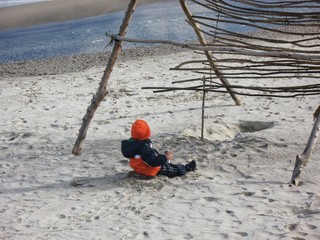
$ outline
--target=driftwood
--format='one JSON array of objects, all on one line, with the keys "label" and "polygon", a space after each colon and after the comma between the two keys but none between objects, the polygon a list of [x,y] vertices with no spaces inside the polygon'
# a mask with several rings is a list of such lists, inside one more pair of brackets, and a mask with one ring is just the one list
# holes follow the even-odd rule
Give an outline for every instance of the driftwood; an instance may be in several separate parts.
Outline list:
[{"label": "driftwood", "polygon": [[[110,40],[140,43],[166,44],[194,50],[200,50],[206,52],[215,51],[245,56],[258,56],[264,58],[269,58],[274,60],[265,59],[267,60],[254,61],[250,59],[238,58],[220,59],[218,65],[214,61],[206,60],[188,61],[181,63],[170,70],[191,71],[204,75],[211,75],[212,70],[217,66],[224,71],[223,76],[232,79],[255,79],[268,80],[272,78],[283,79],[288,79],[297,78],[302,79],[306,78],[311,79],[318,79],[320,63],[320,54],[316,54],[310,50],[310,52],[301,52],[294,50],[288,50],[283,52],[261,51],[238,49],[230,47],[222,47],[210,45],[202,45],[182,43],[173,41],[163,40],[155,40],[128,38],[106,32],[106,35],[112,39]],[[231,85],[228,81],[224,82],[221,77],[221,71],[216,69],[215,73],[215,77],[221,81],[223,85],[215,83],[214,88],[205,88],[206,92],[228,93],[236,97],[236,95],[288,98],[303,96],[320,95],[320,84],[315,84],[296,86],[291,86],[288,83],[287,87],[278,87],[276,91],[270,87],[237,85]],[[182,88],[176,87],[143,87],[143,89],[148,89],[159,90],[153,92],[160,92],[184,90],[190,91],[201,91],[200,85]],[[258,92],[253,93],[249,92],[238,92],[233,88],[250,90],[252,91],[256,90],[270,93],[262,94]],[[202,81],[202,77],[186,80],[179,82],[185,82]],[[226,90],[217,90],[217,88],[225,88]],[[203,65],[198,67],[193,66],[196,64]],[[192,65],[189,67],[183,67],[186,65]],[[233,66],[227,65],[232,62]],[[210,77],[212,80],[214,77]]]},{"label": "driftwood", "polygon": [[[271,52],[256,51],[252,50],[236,49],[232,47],[225,47],[209,45],[202,45],[183,43],[174,41],[157,39],[146,39],[128,38],[117,35],[107,32],[104,34],[109,37],[113,40],[120,41],[136,43],[166,44],[176,46],[193,50],[207,51],[211,51],[219,53],[237,55],[241,55],[261,57],[267,57],[284,58],[298,60],[310,61],[314,60],[320,61],[319,51],[317,56],[315,52],[311,50],[308,52],[302,52],[292,50],[288,50],[283,52],[279,52],[275,51]],[[202,59],[201,63],[206,61]],[[319,64],[319,62],[315,62],[314,64]],[[238,61],[242,61],[239,58]]]},{"label": "driftwood", "polygon": [[[107,85],[114,65],[120,53],[122,48],[121,41],[115,41],[115,44],[107,65],[102,78],[100,82],[99,87],[96,93],[93,97],[90,105],[87,109],[87,111],[83,119],[82,125],[79,131],[79,134],[74,146],[72,153],[76,155],[81,155],[81,149],[82,143],[85,138],[91,121],[93,117],[95,112],[104,98],[108,93],[107,89]],[[124,36],[127,31],[128,25],[130,21],[137,4],[137,0],[131,0],[129,4],[124,18],[118,34],[120,36]]]},{"label": "driftwood", "polygon": [[[237,80],[239,85],[246,86],[245,82],[250,79],[255,79],[256,87],[271,86],[273,80],[281,79],[285,87],[291,87],[290,80],[294,78],[301,80],[301,85],[305,83],[305,79],[318,81],[320,71],[320,39],[319,35],[320,31],[319,25],[320,17],[320,2],[311,0],[305,1],[294,0],[278,1],[256,0],[188,0],[210,11],[206,14],[198,13],[188,20],[193,28],[201,29],[202,34],[208,39],[208,44],[199,46],[194,44],[183,45],[197,51],[197,53],[203,56],[203,60],[187,61],[178,65],[174,70],[199,72],[199,86],[203,75],[208,76],[212,70],[211,64],[203,50],[209,51],[214,58],[216,68],[223,72],[223,76],[229,80]],[[271,96],[268,94],[262,94],[253,90],[239,92],[234,90],[231,84],[232,93],[239,95],[256,96]],[[278,97],[287,97],[287,94],[272,93]],[[246,26],[248,32],[241,31],[242,26]],[[291,94],[290,97],[300,96],[303,92],[297,94]],[[214,89],[213,91],[221,92],[221,90]],[[310,91],[316,90],[319,94],[319,88]],[[216,75],[214,79],[220,79]],[[311,94],[306,92],[306,96]]]},{"label": "driftwood", "polygon": [[201,124],[201,139],[204,140],[204,127],[205,111],[205,106],[206,92],[205,87],[206,89],[206,79],[207,78],[203,77],[203,91],[202,106],[202,117],[201,121],[202,119]]},{"label": "driftwood", "polygon": [[[272,87],[264,86],[266,87],[252,86],[234,85],[230,85],[234,94],[246,96],[274,97],[277,98],[288,98],[303,97],[315,95],[320,95],[320,84],[314,84],[310,85],[299,86],[279,87]],[[211,84],[205,86],[203,89],[203,85],[199,85],[188,87],[141,87],[144,89],[154,90],[155,93],[163,92],[176,91],[201,91],[221,93],[227,93],[224,86],[216,82],[212,81],[206,81]],[[189,82],[192,80],[187,80],[183,81],[177,81],[173,83]],[[247,90],[247,92],[240,92],[241,88]],[[196,78],[195,81],[199,81],[203,79]],[[238,88],[238,91],[234,90]]]},{"label": "driftwood", "polygon": [[[198,36],[199,44],[183,43],[165,40],[138,39],[126,38],[106,33],[113,40],[141,43],[168,44],[195,50],[197,54],[204,55],[204,60],[186,61],[171,69],[182,71],[191,71],[200,74],[198,85],[185,88],[158,88],[159,91],[182,90],[197,90],[202,82],[202,76],[215,75],[208,79],[215,80],[220,80],[225,90],[214,88],[203,90],[215,92],[228,93],[232,96],[244,95],[248,96],[287,97],[307,96],[319,94],[320,90],[318,86],[305,85],[298,91],[291,92],[290,79],[296,79],[301,80],[302,85],[306,83],[305,79],[317,81],[320,75],[320,2],[310,0],[306,1],[292,0],[280,1],[252,0],[189,0],[209,11],[204,14],[193,15],[191,8],[196,5],[187,6],[186,0],[179,0],[188,22]],[[282,93],[271,90],[263,86],[272,86],[272,81],[282,80],[284,87]],[[242,92],[235,90],[228,80],[237,80],[239,85],[244,87]],[[248,88],[241,81],[255,79],[256,88]],[[250,27],[250,32],[238,31],[243,26]],[[260,92],[270,92],[265,94]]]},{"label": "driftwood", "polygon": [[[124,37],[133,12],[137,4],[137,0],[131,0],[119,31],[118,35],[106,34],[111,37],[111,42],[115,41],[114,47],[97,92],[94,96],[83,120],[73,151],[75,155],[81,154],[81,145],[86,136],[89,125],[97,108],[108,93],[107,84],[116,60],[121,50],[122,41],[146,43],[159,43],[170,44],[199,51],[195,52],[206,57],[200,61],[188,61],[179,65],[175,70],[183,70],[192,71],[210,78],[198,78],[202,82],[198,85],[185,88],[157,88],[160,91],[183,90],[230,93],[238,105],[236,95],[279,97],[289,97],[304,96],[320,94],[320,90],[318,84],[312,84],[290,88],[290,83],[286,84],[286,88],[274,88],[258,86],[251,87],[242,85],[234,86],[230,85],[226,78],[239,80],[254,79],[264,86],[268,86],[267,80],[282,79],[289,80],[293,78],[300,79],[304,84],[306,79],[318,79],[320,62],[319,26],[320,18],[320,2],[311,0],[305,1],[291,0],[270,2],[265,0],[189,0],[213,12],[209,15],[193,15],[186,4],[186,0],[179,0],[182,8],[185,13],[189,23],[194,29],[198,37],[199,44],[188,44],[162,40],[129,39]],[[242,33],[233,29],[238,29],[243,25],[251,27],[252,31],[263,31],[260,36],[248,33]],[[308,30],[307,32],[290,28],[290,26],[303,27]],[[257,92],[241,92],[234,89],[244,89]],[[218,79],[223,84],[214,84],[213,79]],[[224,26],[228,24],[233,26],[230,31]],[[306,11],[300,11],[303,7]],[[206,82],[211,83],[207,87]],[[213,71],[215,76],[210,75]]]},{"label": "driftwood", "polygon": [[300,175],[302,171],[302,170],[307,164],[310,158],[311,154],[314,149],[320,129],[320,105],[316,111],[315,110],[314,117],[314,124],[310,135],[306,146],[302,154],[296,156],[296,160],[292,176],[291,181],[289,186],[297,186],[299,185]]},{"label": "driftwood", "polygon": [[[211,68],[226,88],[228,92],[229,93],[236,104],[237,105],[242,105],[241,101],[232,91],[229,86],[230,84],[228,80],[224,77],[222,72],[221,71],[217,66],[211,54],[208,50],[204,50],[204,53],[208,61]],[[194,21],[192,21],[192,14],[187,4],[186,5],[186,0],[179,0],[181,6],[190,24],[193,28],[196,34],[201,45],[204,46],[208,45],[203,33],[202,33],[199,25]]]}]

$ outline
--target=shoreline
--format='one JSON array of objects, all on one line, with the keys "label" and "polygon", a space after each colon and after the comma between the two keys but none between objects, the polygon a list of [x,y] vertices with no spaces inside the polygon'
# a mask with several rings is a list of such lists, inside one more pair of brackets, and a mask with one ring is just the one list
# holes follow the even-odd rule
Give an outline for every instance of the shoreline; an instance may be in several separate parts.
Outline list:
[{"label": "shoreline", "polygon": [[[20,62],[2,63],[0,65],[0,76],[5,78],[10,77],[37,76],[46,75],[53,75],[74,72],[82,71],[93,67],[107,65],[112,49],[111,47],[108,51],[101,51],[93,53],[88,53],[77,55],[72,55],[35,60],[29,60]],[[159,45],[157,46],[141,46],[122,50],[117,61],[120,62],[131,59],[142,58],[150,56],[162,56],[177,52],[188,51],[188,49],[169,45]]]},{"label": "shoreline", "polygon": [[[108,48],[108,50],[103,50],[95,52],[73,55],[62,56],[35,60],[29,60],[18,62],[0,63],[0,77],[17,77],[30,76],[53,75],[74,72],[82,71],[93,67],[106,65],[113,47],[114,46]],[[188,49],[166,44],[157,44],[150,46],[139,46],[123,49],[120,54],[117,61],[123,61],[152,56],[164,56],[172,53],[176,53],[186,51],[193,51]],[[309,28],[294,26],[296,27],[286,27],[285,29],[294,32],[314,33],[319,31],[319,27]],[[249,32],[245,33],[252,36],[260,37],[266,34],[273,37],[273,38],[280,37],[279,33],[272,33],[261,30],[259,31]]]}]

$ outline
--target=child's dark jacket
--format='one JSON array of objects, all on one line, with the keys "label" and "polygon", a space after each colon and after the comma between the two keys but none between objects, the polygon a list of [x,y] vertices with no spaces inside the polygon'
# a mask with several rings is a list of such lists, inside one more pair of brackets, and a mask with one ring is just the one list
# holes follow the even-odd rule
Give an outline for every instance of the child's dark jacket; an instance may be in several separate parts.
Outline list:
[{"label": "child's dark jacket", "polygon": [[156,150],[152,148],[152,143],[149,139],[143,140],[138,140],[128,139],[130,140],[126,140],[122,141],[121,146],[121,150],[124,157],[129,158],[134,158],[138,155],[140,155],[141,159],[149,166],[153,167],[160,166],[166,162],[167,160],[165,156],[160,154]]},{"label": "child's dark jacket", "polygon": [[160,171],[161,167],[167,160],[165,155],[160,155],[156,150],[152,148],[152,144],[150,140],[149,140],[151,133],[150,129],[147,123],[143,120],[136,120],[131,128],[131,133],[132,139],[122,141],[121,148],[122,154],[126,157],[130,159],[130,165],[136,173],[148,176],[154,176]]}]

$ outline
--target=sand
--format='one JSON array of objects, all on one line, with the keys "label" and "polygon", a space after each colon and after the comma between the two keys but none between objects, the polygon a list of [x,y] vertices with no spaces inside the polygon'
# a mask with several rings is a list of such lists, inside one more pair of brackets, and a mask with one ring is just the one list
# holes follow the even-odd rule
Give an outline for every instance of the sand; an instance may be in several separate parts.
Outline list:
[{"label": "sand", "polygon": [[[0,239],[71,239],[209,239],[320,239],[320,177],[319,172],[320,144],[317,143],[308,165],[302,172],[302,185],[294,188],[288,186],[293,170],[296,155],[302,153],[308,139],[313,123],[312,113],[319,105],[319,96],[290,99],[251,97],[241,96],[244,106],[236,106],[228,95],[213,93],[207,95],[205,113],[205,140],[200,139],[201,110],[202,98],[201,93],[186,92],[154,93],[150,90],[141,90],[146,86],[171,86],[172,81],[198,77],[195,73],[168,70],[184,61],[199,59],[200,56],[191,51],[164,46],[134,49],[123,52],[114,69],[108,87],[110,92],[97,111],[91,124],[80,156],[74,156],[71,152],[87,108],[98,87],[109,55],[102,53],[0,65],[0,226]],[[171,150],[174,154],[174,162],[183,164],[196,159],[198,166],[197,171],[172,179],[162,176],[151,179],[140,178],[132,175],[127,159],[122,156],[120,149],[121,140],[130,138],[130,125],[138,118],[144,119],[150,124],[154,145],[160,152]],[[274,86],[282,84],[278,79],[269,79],[265,82]],[[301,85],[301,79],[291,79],[291,85]],[[312,79],[305,79],[303,84],[314,83]],[[245,85],[256,85],[255,81],[247,81]]]},{"label": "sand", "polygon": [[[129,0],[92,0],[88,1],[84,0],[52,0],[54,1],[41,2],[32,4],[10,7],[4,8],[0,8],[0,30],[30,26],[40,24],[50,23],[95,16],[113,12],[126,10],[129,2]],[[139,0],[138,6],[149,3],[160,2],[159,0]]]},{"label": "sand", "polygon": [[[319,142],[316,146],[309,164],[302,172],[302,187],[288,188],[294,165],[295,156],[303,151],[313,124],[312,114],[319,104],[319,97],[287,99],[252,97],[241,97],[245,105],[241,107],[235,105],[229,96],[224,94],[209,94],[207,98],[205,128],[205,141],[200,140],[201,93],[181,92],[155,94],[149,90],[141,90],[142,86],[171,86],[172,81],[194,77],[193,73],[168,70],[172,67],[186,60],[200,58],[191,51],[181,51],[176,53],[120,59],[116,64],[109,83],[109,94],[96,113],[84,142],[82,156],[73,156],[71,152],[87,107],[97,88],[104,69],[104,64],[57,74],[25,76],[21,74],[2,75],[0,83],[0,150],[1,167],[0,186],[0,239],[253,239],[320,239],[320,207]],[[182,177],[171,179],[162,176],[147,180],[131,176],[128,160],[121,155],[120,141],[130,137],[130,124],[138,118],[145,119],[150,125],[155,146],[162,152],[168,149],[174,151],[174,162],[183,164],[196,159],[199,169]],[[299,79],[292,79],[293,83],[298,84]],[[278,81],[271,80],[276,86]]]}]

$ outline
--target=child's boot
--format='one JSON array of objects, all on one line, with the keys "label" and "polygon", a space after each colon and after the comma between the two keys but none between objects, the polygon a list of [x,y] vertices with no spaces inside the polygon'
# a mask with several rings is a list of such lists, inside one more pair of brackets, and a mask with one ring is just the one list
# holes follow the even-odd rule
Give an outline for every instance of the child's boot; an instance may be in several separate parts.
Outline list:
[{"label": "child's boot", "polygon": [[186,169],[187,172],[191,171],[195,171],[196,169],[196,164],[195,160],[192,160],[191,162],[185,165]]}]

